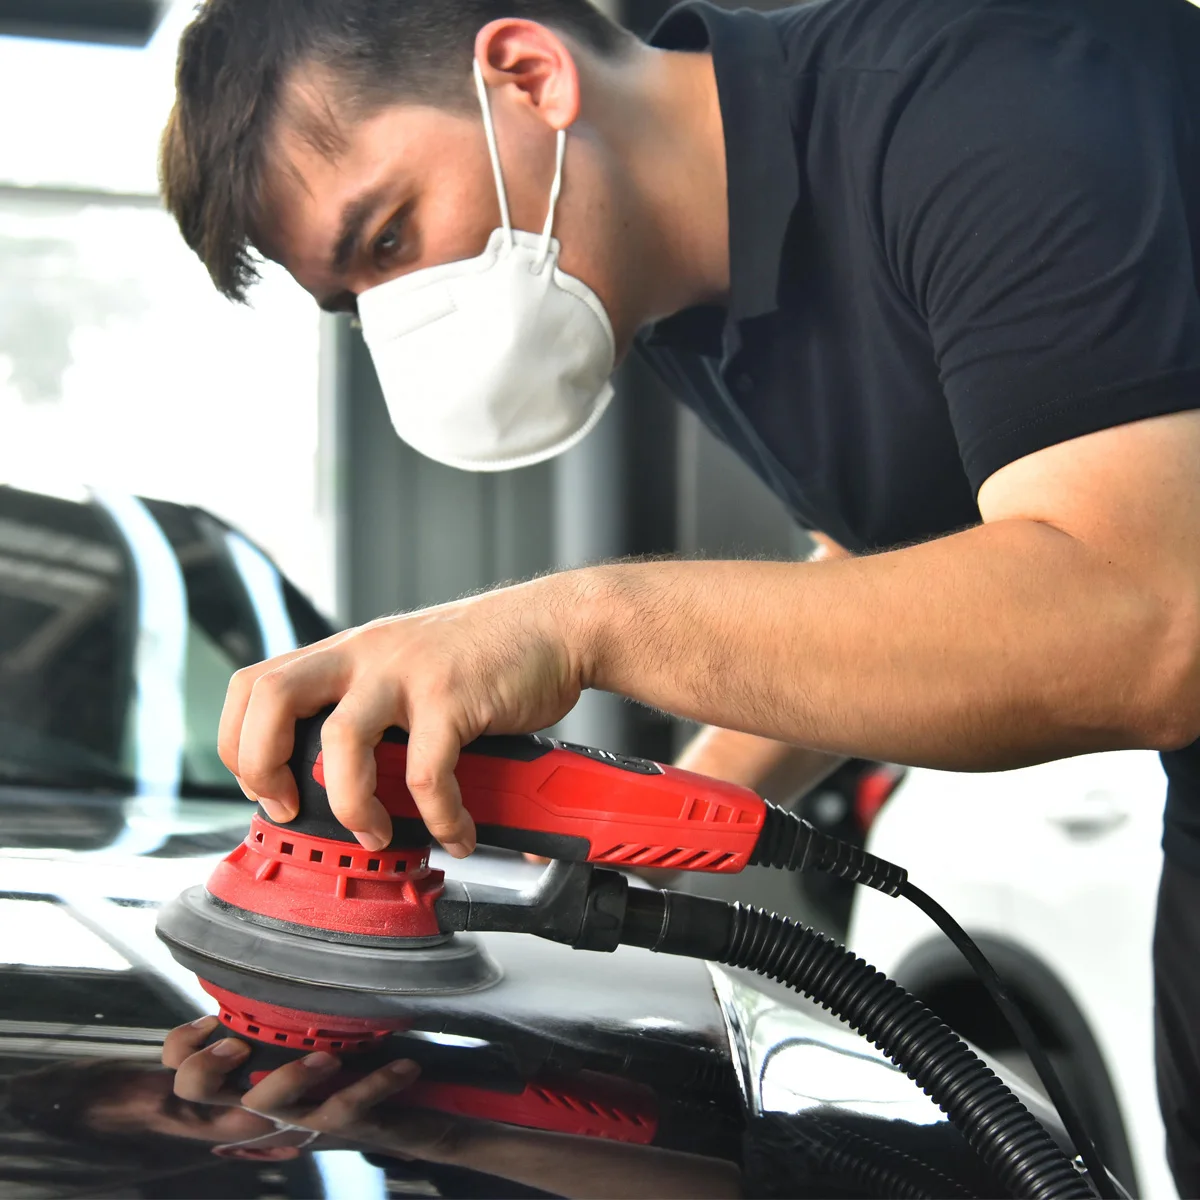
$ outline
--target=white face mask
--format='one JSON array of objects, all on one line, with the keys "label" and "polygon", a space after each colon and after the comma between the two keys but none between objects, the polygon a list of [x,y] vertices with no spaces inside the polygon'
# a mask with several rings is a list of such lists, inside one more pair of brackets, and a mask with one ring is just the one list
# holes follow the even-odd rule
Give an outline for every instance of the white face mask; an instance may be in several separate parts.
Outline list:
[{"label": "white face mask", "polygon": [[358,301],[359,318],[397,434],[422,454],[447,465],[470,471],[496,471],[531,465],[565,452],[594,428],[613,396],[609,379],[616,359],[613,332],[602,303],[586,284],[558,269],[559,243],[550,235],[562,178],[565,131],[558,131],[555,172],[544,229],[540,235],[512,230],[486,88],[477,60],[473,66],[499,201],[502,226],[493,232],[482,255],[417,271],[363,292]]}]

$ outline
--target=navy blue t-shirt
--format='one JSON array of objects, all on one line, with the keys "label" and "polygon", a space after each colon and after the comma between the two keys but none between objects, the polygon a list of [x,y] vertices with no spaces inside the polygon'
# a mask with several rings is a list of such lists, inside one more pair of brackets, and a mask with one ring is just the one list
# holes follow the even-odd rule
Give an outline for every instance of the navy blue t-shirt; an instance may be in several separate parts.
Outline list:
[{"label": "navy blue t-shirt", "polygon": [[[673,391],[751,466],[801,522],[858,552],[897,546],[976,524],[978,489],[996,469],[1042,448],[1110,426],[1200,406],[1200,12],[1186,0],[819,0],[775,13],[729,13],[698,2],[673,9],[652,36],[659,47],[712,51],[726,139],[732,283],[727,308],[688,310],[644,332],[638,350]],[[1164,845],[1170,858],[1200,874],[1200,745],[1163,757],[1170,779]]]}]

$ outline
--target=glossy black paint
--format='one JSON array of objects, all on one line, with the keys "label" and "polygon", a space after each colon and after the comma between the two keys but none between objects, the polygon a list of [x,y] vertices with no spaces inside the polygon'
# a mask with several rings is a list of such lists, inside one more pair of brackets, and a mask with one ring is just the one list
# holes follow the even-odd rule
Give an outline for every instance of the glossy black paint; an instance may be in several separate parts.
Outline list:
[{"label": "glossy black paint", "polygon": [[[98,696],[124,707],[133,665],[111,649],[137,642],[133,554],[90,507],[0,489],[0,545],[15,552],[0,556],[0,681],[41,645],[44,680],[23,679],[27,703],[9,706],[8,717],[80,745],[45,754],[46,741],[11,739],[38,751],[35,777],[0,782],[0,1196],[23,1200],[86,1195],[131,1197],[384,1196],[387,1176],[402,1193],[499,1196],[577,1194],[570,1166],[583,1154],[612,1148],[595,1140],[562,1138],[530,1148],[517,1181],[496,1171],[496,1161],[404,1159],[367,1124],[272,1161],[215,1157],[213,1146],[228,1143],[229,1109],[180,1102],[158,1057],[167,1031],[217,1006],[153,936],[158,907],[208,876],[215,859],[240,841],[254,809],[196,759],[178,798],[142,794],[126,780],[125,744],[103,732]],[[372,997],[405,1027],[374,1049],[375,1056],[421,1056],[432,1079],[483,1082],[502,1099],[539,1080],[607,1077],[652,1097],[658,1121],[649,1150],[701,1156],[701,1180],[740,1170],[743,1194],[767,1196],[995,1195],[969,1148],[912,1083],[860,1040],[797,997],[785,1005],[758,980],[629,947],[610,953],[579,951],[520,934],[479,934],[504,976],[491,988],[465,995]],[[233,669],[262,651],[253,600],[224,556],[224,526],[193,510],[153,505],[150,510],[182,565],[191,622]],[[80,614],[79,641],[56,643],[46,634],[66,601],[44,592],[41,610],[28,608],[28,580],[67,567],[78,572],[97,537],[105,548],[102,603]],[[479,853],[462,864],[436,857],[456,880],[513,888],[529,886],[540,870],[511,855]],[[344,994],[276,980],[271,1000],[311,1012],[346,1015]],[[610,1156],[604,1194],[655,1195],[660,1188],[624,1157]],[[329,627],[286,584],[282,587],[298,640],[311,640]],[[215,734],[215,715],[198,695],[188,708],[195,745]],[[84,785],[61,777],[79,750],[104,760]],[[368,1145],[369,1157],[325,1154],[351,1135]],[[536,1172],[548,1164],[569,1187],[535,1187]],[[210,981],[236,991],[246,980],[216,969]],[[413,1117],[398,1107],[386,1114],[395,1131]]]}]

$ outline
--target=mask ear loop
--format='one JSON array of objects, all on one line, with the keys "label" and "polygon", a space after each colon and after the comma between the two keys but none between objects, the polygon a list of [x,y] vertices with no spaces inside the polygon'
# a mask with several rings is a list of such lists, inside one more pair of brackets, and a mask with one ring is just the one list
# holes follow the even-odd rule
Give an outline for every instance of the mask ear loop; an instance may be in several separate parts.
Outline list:
[{"label": "mask ear loop", "polygon": [[566,133],[563,128],[557,131],[556,146],[556,166],[550,195],[547,215],[543,229],[537,270],[540,272],[544,265],[548,256],[556,206],[561,189],[565,149]]},{"label": "mask ear loop", "polygon": [[508,205],[487,90],[478,59],[473,59],[473,72],[478,96],[481,108],[484,128],[498,196],[501,220],[509,250],[513,245],[513,234]]}]

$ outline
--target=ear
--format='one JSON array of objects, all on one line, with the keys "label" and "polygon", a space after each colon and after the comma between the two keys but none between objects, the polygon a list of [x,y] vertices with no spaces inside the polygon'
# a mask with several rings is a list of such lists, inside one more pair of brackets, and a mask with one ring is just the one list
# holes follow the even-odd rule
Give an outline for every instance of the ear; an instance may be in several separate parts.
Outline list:
[{"label": "ear", "polygon": [[537,113],[550,128],[556,130],[568,128],[579,115],[580,102],[578,69],[572,52],[561,38],[546,26],[533,21],[513,18],[503,18],[488,23],[476,34],[475,55],[480,64],[488,89],[513,88],[517,99]]},{"label": "ear", "polygon": [[219,1145],[211,1147],[211,1153],[218,1157],[251,1161],[287,1161],[297,1158],[302,1151],[296,1146],[261,1146],[231,1144],[233,1145]]}]

